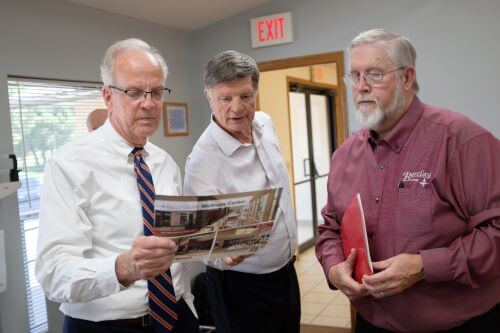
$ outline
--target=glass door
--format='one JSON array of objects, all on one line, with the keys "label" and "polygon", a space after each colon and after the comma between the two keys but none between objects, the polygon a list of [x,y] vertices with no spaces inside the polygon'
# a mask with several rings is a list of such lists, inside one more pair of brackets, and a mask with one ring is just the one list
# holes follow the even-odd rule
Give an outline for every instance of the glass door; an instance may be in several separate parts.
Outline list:
[{"label": "glass door", "polygon": [[317,224],[322,221],[321,210],[327,201],[327,178],[329,170],[334,137],[332,122],[334,111],[333,94],[331,90],[317,88],[291,83],[290,87],[289,98],[292,141],[293,179],[295,199],[295,210],[298,229],[298,240],[299,248],[303,250],[313,245],[317,232]]}]

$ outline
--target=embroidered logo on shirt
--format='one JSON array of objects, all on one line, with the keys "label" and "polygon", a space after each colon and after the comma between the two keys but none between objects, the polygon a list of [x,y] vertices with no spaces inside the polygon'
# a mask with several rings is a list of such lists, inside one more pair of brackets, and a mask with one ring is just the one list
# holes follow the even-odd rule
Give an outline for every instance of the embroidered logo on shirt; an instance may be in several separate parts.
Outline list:
[{"label": "embroidered logo on shirt", "polygon": [[433,173],[422,170],[421,171],[413,172],[407,171],[403,173],[402,182],[417,182],[424,188],[429,184],[428,180],[430,180]]}]

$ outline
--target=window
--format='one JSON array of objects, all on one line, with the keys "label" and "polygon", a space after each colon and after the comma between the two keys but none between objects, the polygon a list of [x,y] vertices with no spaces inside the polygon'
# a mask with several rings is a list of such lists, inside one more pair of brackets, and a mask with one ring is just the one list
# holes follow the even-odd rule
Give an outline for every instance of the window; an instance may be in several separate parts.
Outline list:
[{"label": "window", "polygon": [[96,83],[67,82],[8,77],[8,88],[14,152],[18,158],[19,176],[22,185],[18,192],[18,198],[24,262],[25,280],[27,291],[30,333],[48,332],[47,315],[44,294],[35,278],[34,271],[34,264],[36,253],[39,217],[39,199],[40,189],[43,179],[43,170],[46,161],[57,148],[81,135],[87,132],[86,119],[89,112],[97,108],[105,107],[101,94],[101,85]]}]

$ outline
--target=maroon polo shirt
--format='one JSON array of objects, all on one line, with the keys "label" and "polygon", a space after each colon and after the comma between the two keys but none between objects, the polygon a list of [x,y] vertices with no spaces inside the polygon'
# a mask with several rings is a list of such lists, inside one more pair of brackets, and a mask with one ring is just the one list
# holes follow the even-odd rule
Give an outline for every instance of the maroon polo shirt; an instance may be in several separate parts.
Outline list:
[{"label": "maroon polo shirt", "polygon": [[364,208],[372,260],[377,261],[387,259],[401,253],[421,254],[426,278],[399,294],[377,300],[369,295],[353,303],[360,314],[373,325],[396,331],[434,331],[452,328],[471,318],[485,313],[500,301],[500,141],[487,131],[462,115],[425,104],[415,97],[406,113],[384,139],[374,139],[369,130],[361,130],[348,139],[333,155],[328,182],[328,201],[322,212],[324,223],[318,227],[320,235],[316,244],[316,254],[327,276],[332,266],[344,261],[339,235],[339,225],[345,209],[356,192],[360,192]]}]

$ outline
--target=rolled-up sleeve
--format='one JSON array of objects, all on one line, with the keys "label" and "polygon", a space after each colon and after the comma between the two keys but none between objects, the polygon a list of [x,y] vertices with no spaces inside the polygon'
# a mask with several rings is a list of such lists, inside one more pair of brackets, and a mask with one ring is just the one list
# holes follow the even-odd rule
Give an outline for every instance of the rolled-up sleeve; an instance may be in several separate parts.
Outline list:
[{"label": "rolled-up sleeve", "polygon": [[46,165],[43,185],[41,193],[40,221],[39,225],[37,257],[35,267],[36,277],[48,298],[53,301],[61,303],[71,303],[84,302],[113,294],[120,290],[120,285],[116,277],[115,270],[116,255],[102,258],[85,258],[85,252],[92,248],[92,225],[85,213],[84,208],[86,204],[85,191],[76,181],[75,176],[54,160],[49,160]]},{"label": "rolled-up sleeve", "polygon": [[456,198],[460,198],[457,209],[465,213],[468,220],[467,231],[464,235],[454,240],[448,247],[423,250],[421,252],[427,282],[455,281],[464,285],[474,288],[482,285],[500,277],[500,141],[490,134],[486,133],[472,139],[463,146],[456,155],[449,160],[449,173],[451,190]]}]

